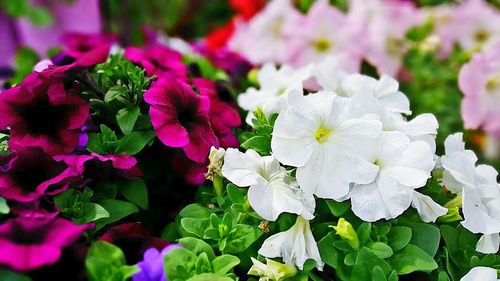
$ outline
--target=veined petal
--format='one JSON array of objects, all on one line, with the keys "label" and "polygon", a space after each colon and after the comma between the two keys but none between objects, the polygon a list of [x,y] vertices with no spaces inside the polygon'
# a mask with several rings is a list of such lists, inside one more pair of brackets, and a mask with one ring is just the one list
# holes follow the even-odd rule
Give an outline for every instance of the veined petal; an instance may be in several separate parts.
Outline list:
[{"label": "veined petal", "polygon": [[437,218],[446,214],[447,214],[448,210],[449,209],[445,208],[433,201],[431,197],[422,194],[414,190],[412,200],[412,206],[416,209],[419,214],[420,218],[425,222],[435,222]]}]

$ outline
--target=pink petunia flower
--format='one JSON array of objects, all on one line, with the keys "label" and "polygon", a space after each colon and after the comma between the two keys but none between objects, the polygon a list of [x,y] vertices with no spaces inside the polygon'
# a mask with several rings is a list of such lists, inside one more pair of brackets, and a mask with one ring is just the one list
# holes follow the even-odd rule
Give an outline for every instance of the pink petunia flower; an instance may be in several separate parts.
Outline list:
[{"label": "pink petunia flower", "polygon": [[39,212],[25,212],[18,217],[9,220],[0,225],[0,264],[5,265],[15,270],[24,271],[32,270],[47,265],[55,264],[61,258],[62,249],[74,243],[88,227],[87,225],[77,225],[67,220],[61,218],[57,218],[53,215]]},{"label": "pink petunia flower", "polygon": [[160,44],[155,44],[142,48],[130,47],[126,49],[124,55],[131,61],[143,67],[149,76],[161,76],[164,74],[172,74],[181,79],[187,79],[188,75],[188,70],[182,60],[182,55],[178,52]]},{"label": "pink petunia flower", "polygon": [[89,105],[80,97],[69,95],[66,91],[63,82],[57,79],[45,77],[39,73],[32,73],[22,83],[15,87],[0,93],[0,130],[10,129],[11,140],[27,147],[39,147],[49,154],[53,155],[71,152],[78,145],[82,128],[89,116]]},{"label": "pink petunia flower", "polygon": [[37,199],[45,194],[53,195],[65,191],[72,182],[77,174],[75,170],[62,163],[57,162],[51,157],[38,148],[25,148],[14,142],[10,142],[9,147],[13,154],[4,156],[0,160],[0,196],[9,199],[21,202],[29,202]]},{"label": "pink petunia flower", "polygon": [[459,76],[459,86],[464,95],[461,108],[463,118],[465,127],[471,129],[482,128],[487,132],[495,135],[500,138],[500,43],[488,51],[475,54],[469,63],[465,64],[460,71]]},{"label": "pink petunia flower", "polygon": [[422,12],[411,1],[379,0],[368,1],[358,0],[353,0],[350,4],[348,16],[355,24],[360,25],[363,30],[364,55],[366,60],[377,67],[379,74],[385,74],[391,76],[395,76],[400,68],[403,55],[405,54],[407,47],[405,41],[405,34],[409,28],[423,22],[424,16]]},{"label": "pink petunia flower", "polygon": [[500,41],[500,32],[498,28],[500,24],[500,13],[483,0],[470,0],[462,2],[459,6],[446,6],[438,8],[431,14],[434,18],[436,23],[435,34],[440,38],[441,44],[441,48],[440,55],[444,57],[450,54],[455,43],[459,43],[462,48],[473,51],[482,50],[486,50],[492,48],[496,42]]},{"label": "pink petunia flower", "polygon": [[153,126],[158,137],[165,145],[172,147],[179,147],[183,149],[187,157],[197,162],[203,162],[205,161],[211,146],[218,146],[218,142],[209,121],[210,101],[208,97],[197,95],[191,87],[186,83],[170,75],[164,75],[154,82],[150,88],[144,95],[144,100],[151,105],[149,112]]}]

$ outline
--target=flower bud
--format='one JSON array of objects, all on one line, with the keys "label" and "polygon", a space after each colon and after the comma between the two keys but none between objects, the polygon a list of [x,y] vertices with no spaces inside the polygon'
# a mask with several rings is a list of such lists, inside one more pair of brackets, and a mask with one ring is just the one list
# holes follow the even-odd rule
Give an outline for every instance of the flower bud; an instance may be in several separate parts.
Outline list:
[{"label": "flower bud", "polygon": [[340,218],[338,222],[337,226],[330,226],[335,230],[337,235],[338,235],[345,241],[354,249],[359,249],[360,245],[359,241],[358,236],[352,225],[346,220],[344,218]]}]

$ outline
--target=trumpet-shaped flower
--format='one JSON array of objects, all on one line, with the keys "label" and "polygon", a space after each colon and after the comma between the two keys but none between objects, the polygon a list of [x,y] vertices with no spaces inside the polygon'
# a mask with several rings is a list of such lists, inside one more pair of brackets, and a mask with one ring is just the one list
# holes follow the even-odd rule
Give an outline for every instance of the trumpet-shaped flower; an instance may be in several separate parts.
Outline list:
[{"label": "trumpet-shaped flower", "polygon": [[309,259],[315,260],[318,270],[322,270],[324,264],[321,259],[317,244],[313,236],[310,228],[309,221],[298,215],[296,222],[289,230],[275,234],[265,240],[258,252],[261,255],[268,258],[274,258],[281,257],[286,265],[295,266],[302,270],[305,262]]},{"label": "trumpet-shaped flower", "polygon": [[[318,85],[314,85],[313,89],[319,89],[327,91],[332,91],[340,95],[341,89],[341,84],[344,79],[348,76],[351,71],[357,71],[354,69],[347,69],[343,68],[343,65],[339,58],[333,55],[330,55],[321,61],[316,63],[313,63],[311,69],[311,75],[314,79],[314,82]],[[309,89],[310,87],[306,87]]]},{"label": "trumpet-shaped flower", "polygon": [[189,85],[180,80],[168,75],[164,75],[157,80],[144,95],[145,101],[151,105],[150,110],[150,115],[153,126],[158,137],[165,145],[173,147],[182,147],[188,158],[200,163],[205,161],[211,146],[218,146],[218,141],[210,124],[208,115],[210,106],[209,98],[204,96],[197,95]]},{"label": "trumpet-shaped flower", "polygon": [[288,94],[292,91],[302,91],[303,83],[310,75],[310,69],[306,67],[306,68],[296,70],[286,65],[282,66],[278,69],[274,64],[265,64],[260,70],[258,74],[258,81],[260,85],[260,89],[250,88],[244,93],[238,96],[238,104],[244,109],[250,112],[247,118],[247,122],[250,124],[253,117],[252,111],[253,111],[260,107],[266,116],[269,116],[274,113],[278,113],[287,107],[287,102]]},{"label": "trumpet-shaped flower", "polygon": [[464,276],[459,280],[462,281],[476,281],[480,280],[485,281],[496,281],[500,280],[500,279],[497,279],[498,275],[497,270],[492,268],[479,266],[473,268]]},{"label": "trumpet-shaped flower", "polygon": [[378,120],[367,120],[359,118],[351,100],[337,96],[331,92],[321,92],[304,96],[299,92],[292,92],[289,97],[289,108],[281,113],[276,120],[272,140],[272,150],[276,158],[283,164],[297,167],[297,180],[300,186],[307,192],[322,198],[342,199],[347,194],[351,183],[367,184],[373,182],[378,172],[378,167],[367,160],[368,156],[373,154],[377,147],[375,141],[380,136],[382,125]]},{"label": "trumpet-shaped flower", "polygon": [[281,213],[286,212],[301,215],[307,219],[314,218],[315,201],[313,196],[304,193],[298,186],[294,178],[289,175],[286,171],[273,156],[261,156],[253,150],[248,150],[244,153],[232,148],[228,148],[225,153],[222,169],[222,175],[238,186],[250,186],[248,193],[248,198],[251,206],[261,217],[269,221],[275,221]]},{"label": "trumpet-shaped flower", "polygon": [[465,149],[465,145],[463,141],[463,133],[456,133],[456,134],[448,136],[445,141],[445,155],[441,157],[441,165],[444,169],[443,174],[443,184],[447,189],[457,193],[462,192],[464,186],[473,187],[475,180],[475,166],[477,159],[477,157],[473,151]]},{"label": "trumpet-shaped flower", "polygon": [[414,190],[412,198],[412,204],[411,202],[412,207],[416,209],[422,221],[427,222],[435,222],[437,218],[444,215],[448,213],[448,209],[440,205],[433,201],[431,197],[420,193]]},{"label": "trumpet-shaped flower", "polygon": [[382,218],[387,219],[391,219],[398,216],[402,213],[411,205],[414,189],[424,186],[430,177],[430,173],[434,167],[433,153],[427,143],[420,141],[411,142],[407,136],[399,132],[384,132],[381,137],[378,150],[373,155],[371,159],[373,163],[378,166],[378,174],[375,180],[367,184],[355,184],[350,194],[353,212],[363,220],[372,222]]}]

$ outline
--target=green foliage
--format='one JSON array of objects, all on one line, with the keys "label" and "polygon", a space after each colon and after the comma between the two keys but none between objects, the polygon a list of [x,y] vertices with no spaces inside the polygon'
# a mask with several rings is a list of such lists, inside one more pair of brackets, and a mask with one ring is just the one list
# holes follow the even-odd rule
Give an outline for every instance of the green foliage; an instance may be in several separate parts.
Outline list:
[{"label": "green foliage", "polygon": [[271,117],[267,118],[262,110],[260,108],[253,112],[255,118],[252,120],[255,130],[251,132],[245,132],[239,136],[242,148],[247,149],[252,149],[256,151],[262,155],[269,155],[271,150],[271,140],[274,123],[278,115],[274,113]]},{"label": "green foliage", "polygon": [[132,266],[126,265],[125,257],[121,249],[107,242],[101,241],[96,241],[90,248],[85,261],[87,276],[90,281],[127,281],[131,276],[140,271],[140,269],[135,265]]},{"label": "green foliage", "polygon": [[10,84],[14,85],[18,84],[23,81],[24,78],[33,72],[34,66],[38,63],[40,59],[38,54],[34,50],[27,47],[21,47],[17,49],[14,59],[14,66],[15,72],[14,76],[10,80]]},{"label": "green foliage", "polygon": [[8,142],[10,138],[10,136],[5,134],[0,133],[0,155],[4,155],[9,154],[8,147]]},{"label": "green foliage", "polygon": [[0,10],[4,11],[8,15],[14,18],[20,18],[25,17],[29,19],[33,25],[42,26],[49,26],[53,24],[53,18],[49,10],[39,5],[31,5],[28,0],[0,0]]},{"label": "green foliage", "polygon": [[69,217],[77,224],[83,224],[93,222],[110,216],[109,212],[102,206],[96,203],[90,202],[93,196],[93,192],[90,188],[86,188],[81,192],[74,189],[70,189],[54,197],[54,201],[61,210],[61,212],[64,216]]},{"label": "green foliage", "polygon": [[9,213],[10,211],[10,209],[8,205],[7,204],[6,200],[4,198],[0,197],[0,215],[4,215]]},{"label": "green foliage", "polygon": [[29,277],[22,274],[11,271],[2,271],[4,270],[0,271],[0,280],[13,281],[30,281],[33,280]]},{"label": "green foliage", "polygon": [[144,131],[136,131],[122,137],[118,138],[115,132],[102,123],[100,127],[101,131],[100,133],[93,133],[89,134],[89,139],[87,147],[88,151],[100,154],[121,154],[134,155],[140,152],[147,145],[153,142],[155,135],[154,131],[150,130]]},{"label": "green foliage", "polygon": [[240,259],[234,256],[225,254],[215,257],[212,247],[200,239],[194,238],[183,238],[178,241],[185,247],[181,249],[174,249],[165,255],[165,262],[164,266],[166,275],[169,280],[236,280],[234,273],[232,273],[232,269],[240,263]]}]

